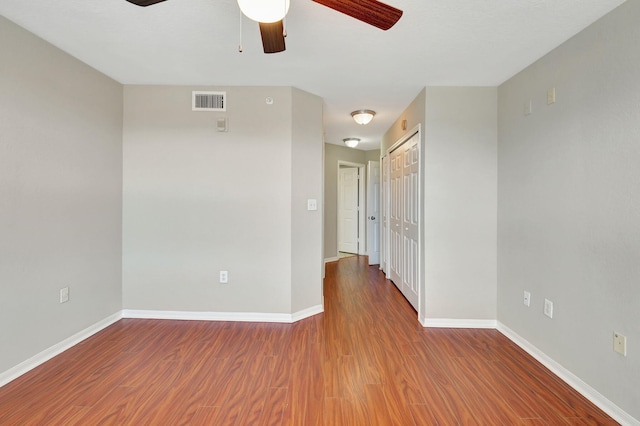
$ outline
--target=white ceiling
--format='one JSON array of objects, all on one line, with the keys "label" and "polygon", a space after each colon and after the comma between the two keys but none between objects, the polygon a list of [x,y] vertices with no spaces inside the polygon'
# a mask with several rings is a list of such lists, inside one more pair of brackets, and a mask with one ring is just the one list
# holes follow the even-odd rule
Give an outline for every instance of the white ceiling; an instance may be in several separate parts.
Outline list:
[{"label": "white ceiling", "polygon": [[[0,0],[0,14],[123,84],[293,86],[323,97],[325,104],[325,142],[341,144],[344,137],[360,137],[362,149],[378,149],[381,136],[424,86],[497,86],[620,4],[625,0],[384,0],[389,4],[403,10],[404,14],[396,26],[386,32],[362,23],[309,0],[293,0],[286,21],[286,52],[268,55],[263,54],[257,24],[245,18],[242,23],[243,54],[238,52],[240,33],[240,13],[235,0],[171,0],[144,8],[119,0]],[[367,126],[358,126],[351,120],[350,112],[363,107],[377,111],[375,120]]]}]

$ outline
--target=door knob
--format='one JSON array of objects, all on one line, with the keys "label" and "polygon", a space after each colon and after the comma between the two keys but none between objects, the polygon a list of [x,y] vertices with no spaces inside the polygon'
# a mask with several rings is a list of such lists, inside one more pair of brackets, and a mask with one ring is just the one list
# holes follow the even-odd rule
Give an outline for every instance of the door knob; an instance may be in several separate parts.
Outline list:
[{"label": "door knob", "polygon": [[371,215],[370,220],[375,220],[375,218],[376,217],[372,216]]}]

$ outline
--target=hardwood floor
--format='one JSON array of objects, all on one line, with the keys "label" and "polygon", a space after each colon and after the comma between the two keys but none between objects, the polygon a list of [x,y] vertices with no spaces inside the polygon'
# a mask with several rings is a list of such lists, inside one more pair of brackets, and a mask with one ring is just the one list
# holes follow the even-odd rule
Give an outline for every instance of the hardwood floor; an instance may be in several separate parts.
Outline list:
[{"label": "hardwood floor", "polygon": [[495,330],[425,329],[418,323],[415,311],[376,267],[368,267],[364,257],[350,257],[327,265],[325,285],[325,313],[291,324],[237,323],[123,319],[0,389],[0,425],[411,425],[613,425],[618,424]]}]

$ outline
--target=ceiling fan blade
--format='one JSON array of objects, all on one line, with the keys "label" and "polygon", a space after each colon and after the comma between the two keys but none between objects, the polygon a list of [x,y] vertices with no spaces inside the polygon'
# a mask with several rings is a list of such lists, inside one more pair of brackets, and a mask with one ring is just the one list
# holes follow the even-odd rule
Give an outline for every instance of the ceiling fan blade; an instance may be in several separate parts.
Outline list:
[{"label": "ceiling fan blade", "polygon": [[312,0],[318,3],[383,30],[388,30],[399,20],[403,13],[403,11],[376,0]]},{"label": "ceiling fan blade", "polygon": [[166,0],[126,0],[129,2],[136,5],[145,7],[148,6],[164,1]]},{"label": "ceiling fan blade", "polygon": [[262,40],[264,53],[275,53],[285,51],[285,42],[283,22],[282,20],[272,23],[267,23],[259,22],[259,24]]}]

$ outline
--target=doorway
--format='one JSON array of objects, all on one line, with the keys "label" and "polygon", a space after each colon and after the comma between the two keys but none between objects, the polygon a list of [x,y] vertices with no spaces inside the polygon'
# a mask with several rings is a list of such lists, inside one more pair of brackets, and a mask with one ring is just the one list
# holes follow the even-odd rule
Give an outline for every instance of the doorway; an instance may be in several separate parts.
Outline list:
[{"label": "doorway", "polygon": [[365,195],[364,185],[365,177],[365,165],[363,164],[338,161],[338,168],[337,209],[337,251],[338,257],[342,257],[350,255],[365,254],[366,250],[365,241],[365,211],[364,207]]}]

